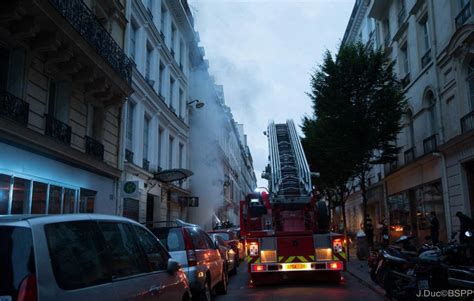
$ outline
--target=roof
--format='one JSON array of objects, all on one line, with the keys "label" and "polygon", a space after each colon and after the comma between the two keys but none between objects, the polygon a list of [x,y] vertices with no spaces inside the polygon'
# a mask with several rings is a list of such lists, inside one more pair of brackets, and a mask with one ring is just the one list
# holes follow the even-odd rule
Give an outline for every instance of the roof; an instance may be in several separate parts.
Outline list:
[{"label": "roof", "polygon": [[119,216],[114,215],[98,214],[59,214],[55,215],[6,215],[0,216],[0,224],[16,223],[20,221],[27,221],[30,225],[37,224],[46,224],[58,222],[76,221],[85,220],[105,220],[122,221],[134,223],[138,224],[137,222],[130,219]]}]

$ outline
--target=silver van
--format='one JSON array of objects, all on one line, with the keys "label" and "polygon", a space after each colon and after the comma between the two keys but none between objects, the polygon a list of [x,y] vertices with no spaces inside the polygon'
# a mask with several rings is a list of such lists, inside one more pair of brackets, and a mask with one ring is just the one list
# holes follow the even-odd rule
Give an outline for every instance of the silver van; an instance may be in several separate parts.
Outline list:
[{"label": "silver van", "polygon": [[66,215],[20,216],[0,216],[0,301],[29,301],[66,300],[70,301],[117,300],[141,300],[145,301],[158,300],[189,300],[191,296],[187,279],[179,264],[170,258],[169,254],[156,237],[143,226],[131,220],[122,217],[91,214],[70,214]]},{"label": "silver van", "polygon": [[221,256],[219,250],[216,245],[206,232],[205,232],[197,225],[186,223],[178,219],[174,221],[151,222],[146,224],[150,229],[160,240],[165,245],[171,256],[181,264],[187,276],[190,283],[191,290],[195,300],[211,300],[213,292],[220,294],[226,294],[228,277],[225,271],[225,267],[224,260]]}]

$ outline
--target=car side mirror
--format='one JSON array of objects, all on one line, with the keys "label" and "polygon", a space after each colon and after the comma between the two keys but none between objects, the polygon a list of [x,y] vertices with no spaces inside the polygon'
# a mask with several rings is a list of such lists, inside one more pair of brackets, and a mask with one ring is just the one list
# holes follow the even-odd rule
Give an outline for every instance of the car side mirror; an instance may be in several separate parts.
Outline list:
[{"label": "car side mirror", "polygon": [[169,260],[168,258],[168,265],[167,269],[168,273],[173,274],[175,274],[181,267],[181,265],[176,261],[170,258]]}]

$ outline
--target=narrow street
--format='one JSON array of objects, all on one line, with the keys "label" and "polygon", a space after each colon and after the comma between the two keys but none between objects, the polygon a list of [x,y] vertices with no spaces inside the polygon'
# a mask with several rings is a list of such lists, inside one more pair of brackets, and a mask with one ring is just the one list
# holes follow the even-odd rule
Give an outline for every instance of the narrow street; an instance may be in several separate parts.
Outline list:
[{"label": "narrow street", "polygon": [[263,301],[276,300],[280,301],[289,300],[298,300],[298,301],[319,299],[336,301],[341,300],[349,300],[353,301],[360,300],[368,301],[375,300],[386,300],[384,297],[378,294],[347,272],[343,274],[344,279],[343,283],[339,284],[310,282],[300,283],[302,282],[295,282],[283,284],[254,287],[249,284],[249,277],[246,268],[246,264],[242,263],[239,268],[237,275],[230,277],[227,296],[215,296],[215,301],[233,300],[250,300]]}]

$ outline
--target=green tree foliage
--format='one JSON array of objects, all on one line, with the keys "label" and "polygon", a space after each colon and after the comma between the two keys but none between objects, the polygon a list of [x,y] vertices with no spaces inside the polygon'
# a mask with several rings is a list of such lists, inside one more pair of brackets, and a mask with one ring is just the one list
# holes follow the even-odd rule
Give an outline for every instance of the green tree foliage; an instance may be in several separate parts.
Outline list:
[{"label": "green tree foliage", "polygon": [[395,159],[399,151],[395,144],[396,137],[401,129],[400,119],[405,111],[406,103],[400,85],[393,72],[393,65],[382,50],[369,48],[360,43],[342,45],[334,59],[330,52],[325,53],[323,62],[312,76],[310,97],[313,103],[313,116],[304,117],[302,128],[304,135],[303,144],[308,161],[313,171],[320,171],[321,177],[315,181],[324,191],[334,191],[342,205],[345,228],[344,198],[349,192],[348,182],[358,178],[366,205],[366,175],[372,164],[391,162]]}]

